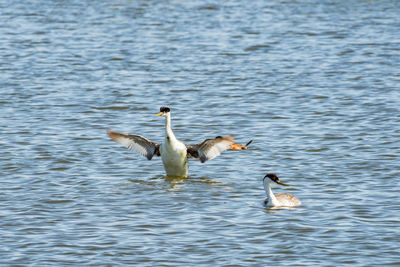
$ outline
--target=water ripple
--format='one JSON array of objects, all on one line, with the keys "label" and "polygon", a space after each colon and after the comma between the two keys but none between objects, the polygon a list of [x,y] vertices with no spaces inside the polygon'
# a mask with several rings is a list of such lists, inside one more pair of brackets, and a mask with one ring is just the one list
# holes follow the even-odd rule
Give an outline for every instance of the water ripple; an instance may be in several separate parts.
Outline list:
[{"label": "water ripple", "polygon": [[[373,3],[330,1],[258,1],[215,4],[204,1],[168,2],[146,1],[60,2],[26,1],[17,3],[7,0],[1,3],[0,47],[1,109],[0,171],[2,175],[0,201],[1,265],[256,265],[330,265],[334,266],[399,265],[398,246],[399,235],[396,227],[399,223],[398,156],[400,94],[398,89],[399,71],[398,15],[400,6],[395,0]],[[160,143],[164,139],[163,121],[154,116],[161,105],[169,105],[173,112],[173,126],[177,137],[191,144],[218,135],[233,135],[240,144],[255,140],[247,151],[230,151],[205,164],[190,160],[190,177],[186,179],[165,178],[160,158],[149,161],[114,144],[106,137],[105,128],[142,135]],[[292,187],[273,189],[294,194],[302,200],[303,205],[295,209],[267,209],[261,204],[265,196],[261,180],[266,172],[275,172]]]}]

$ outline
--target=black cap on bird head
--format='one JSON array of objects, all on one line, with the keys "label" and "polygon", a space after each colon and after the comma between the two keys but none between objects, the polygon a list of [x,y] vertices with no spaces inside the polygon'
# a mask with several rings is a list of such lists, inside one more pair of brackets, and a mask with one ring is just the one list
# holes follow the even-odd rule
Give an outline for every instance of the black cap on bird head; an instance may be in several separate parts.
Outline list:
[{"label": "black cap on bird head", "polygon": [[276,183],[279,182],[279,179],[277,175],[273,173],[267,173],[265,177],[264,178],[264,179],[268,177],[269,178],[274,182]]},{"label": "black cap on bird head", "polygon": [[275,183],[281,185],[286,186],[290,186],[286,184],[281,182],[276,174],[272,173],[267,173],[264,178],[264,183],[265,181],[265,180],[267,177]]},{"label": "black cap on bird head", "polygon": [[164,113],[169,112],[170,112],[170,108],[166,107],[160,107],[160,112]]}]

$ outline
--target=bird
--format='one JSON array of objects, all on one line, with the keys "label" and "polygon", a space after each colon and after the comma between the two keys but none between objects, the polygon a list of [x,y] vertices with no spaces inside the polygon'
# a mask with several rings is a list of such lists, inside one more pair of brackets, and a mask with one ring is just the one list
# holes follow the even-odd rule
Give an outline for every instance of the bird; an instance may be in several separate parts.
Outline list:
[{"label": "bird", "polygon": [[164,142],[160,143],[154,142],[140,135],[124,134],[107,129],[107,133],[110,139],[131,150],[140,154],[150,160],[155,156],[161,156],[164,168],[167,176],[182,177],[187,177],[188,173],[188,158],[200,159],[201,164],[218,156],[224,151],[229,149],[234,150],[244,150],[253,140],[244,145],[235,144],[233,137],[229,136],[224,137],[220,136],[205,140],[198,144],[188,145],[185,144],[176,138],[171,126],[171,111],[169,107],[160,107],[160,112],[155,116],[160,116],[164,117],[166,121],[165,128],[165,137]]},{"label": "bird", "polygon": [[264,188],[267,194],[267,198],[264,201],[264,205],[272,207],[295,207],[301,205],[301,201],[297,198],[291,194],[287,193],[283,193],[275,194],[272,192],[271,185],[273,184],[277,184],[285,186],[290,186],[286,184],[281,182],[276,174],[272,173],[267,173],[264,178],[263,181]]}]

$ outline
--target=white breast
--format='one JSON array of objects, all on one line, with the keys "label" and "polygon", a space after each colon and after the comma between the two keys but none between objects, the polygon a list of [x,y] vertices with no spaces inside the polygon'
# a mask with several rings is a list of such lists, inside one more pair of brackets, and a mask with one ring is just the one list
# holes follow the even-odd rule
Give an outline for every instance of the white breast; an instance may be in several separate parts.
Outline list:
[{"label": "white breast", "polygon": [[186,146],[181,142],[177,140],[172,141],[174,142],[164,142],[160,148],[160,152],[162,159],[163,164],[165,169],[168,176],[187,176],[188,172],[187,159],[187,155]]}]

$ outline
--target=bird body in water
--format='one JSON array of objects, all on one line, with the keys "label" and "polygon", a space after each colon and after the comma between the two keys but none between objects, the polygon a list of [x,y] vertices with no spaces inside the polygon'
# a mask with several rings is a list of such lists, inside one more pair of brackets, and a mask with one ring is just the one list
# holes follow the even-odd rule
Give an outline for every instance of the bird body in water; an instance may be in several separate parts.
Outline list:
[{"label": "bird body in water", "polygon": [[264,176],[263,182],[264,188],[267,194],[267,197],[264,202],[264,205],[272,207],[295,207],[301,205],[301,201],[297,198],[291,194],[285,193],[281,193],[275,194],[272,192],[271,185],[273,184],[277,184],[285,186],[289,186],[288,185],[281,182],[276,174],[270,173],[269,173]]},{"label": "bird body in water", "polygon": [[247,149],[247,147],[252,141],[244,145],[235,144],[233,138],[229,136],[224,137],[218,136],[212,139],[207,139],[198,144],[190,145],[186,145],[175,137],[171,125],[171,113],[169,107],[160,107],[160,113],[155,116],[161,116],[166,119],[165,136],[164,142],[161,144],[154,142],[140,135],[128,135],[115,132],[108,129],[107,132],[111,139],[127,148],[136,152],[144,156],[150,161],[154,155],[161,156],[162,160],[167,176],[171,176],[186,177],[188,173],[188,169],[187,158],[192,157],[198,159],[203,163],[208,160],[215,158],[227,149],[238,150]]},{"label": "bird body in water", "polygon": [[183,143],[176,138],[172,130],[171,125],[171,119],[170,112],[164,109],[161,113],[157,114],[157,116],[162,116],[166,118],[166,129],[165,138],[164,142],[160,145],[160,153],[164,167],[168,176],[182,176],[186,177],[188,173],[187,158],[187,149],[184,143]]}]

